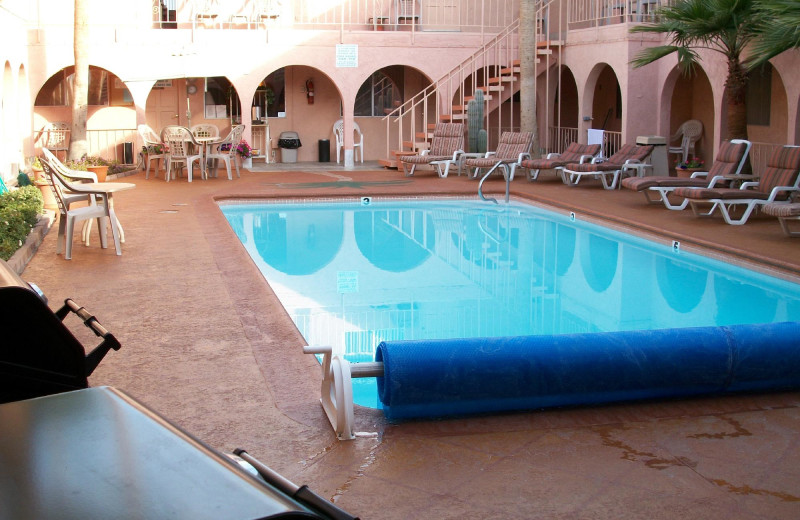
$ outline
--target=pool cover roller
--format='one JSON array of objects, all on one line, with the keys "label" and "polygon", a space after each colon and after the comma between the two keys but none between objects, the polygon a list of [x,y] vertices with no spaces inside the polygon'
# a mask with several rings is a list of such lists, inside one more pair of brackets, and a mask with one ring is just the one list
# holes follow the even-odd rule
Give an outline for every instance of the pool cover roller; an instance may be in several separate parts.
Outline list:
[{"label": "pool cover roller", "polygon": [[730,392],[800,388],[800,322],[579,334],[381,342],[374,357],[384,364],[384,376],[377,378],[379,396],[385,416],[390,420],[528,410],[551,407],[595,404],[646,399],[720,394]]}]

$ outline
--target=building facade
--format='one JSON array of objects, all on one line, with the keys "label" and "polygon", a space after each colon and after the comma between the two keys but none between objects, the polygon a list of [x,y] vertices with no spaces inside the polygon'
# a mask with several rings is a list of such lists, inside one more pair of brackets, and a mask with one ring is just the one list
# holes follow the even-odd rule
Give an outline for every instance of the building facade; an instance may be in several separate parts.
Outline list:
[{"label": "building facade", "polygon": [[[257,152],[256,161],[281,161],[280,133],[296,131],[302,144],[297,153],[298,162],[321,160],[320,149],[328,139],[333,160],[337,157],[332,127],[339,118],[345,122],[345,140],[340,156],[345,168],[354,164],[352,128],[356,122],[364,135],[364,159],[391,162],[393,151],[424,147],[430,126],[438,121],[463,119],[466,103],[477,87],[486,92],[485,123],[491,147],[503,130],[519,130],[521,115],[519,88],[519,1],[363,0],[132,0],[124,3],[84,0],[88,6],[90,81],[88,144],[91,154],[133,163],[142,143],[136,128],[145,123],[157,131],[169,124],[214,123],[224,136],[235,123],[246,125],[245,137]],[[608,152],[641,136],[671,136],[686,119],[701,120],[704,130],[695,152],[709,162],[726,133],[724,87],[726,64],[723,57],[701,50],[701,67],[691,79],[681,76],[673,56],[637,70],[629,63],[642,48],[663,43],[659,36],[629,32],[631,26],[650,21],[661,0],[556,0],[537,4],[535,18],[537,115],[540,152],[559,151],[571,141],[586,142],[589,129],[604,129]],[[74,3],[61,0],[4,0],[0,5],[0,23],[6,43],[0,49],[3,77],[0,87],[0,170],[4,179],[13,179],[46,144],[49,123],[71,121]],[[789,51],[777,57],[751,80],[748,121],[755,169],[775,145],[800,144],[800,51]]]}]

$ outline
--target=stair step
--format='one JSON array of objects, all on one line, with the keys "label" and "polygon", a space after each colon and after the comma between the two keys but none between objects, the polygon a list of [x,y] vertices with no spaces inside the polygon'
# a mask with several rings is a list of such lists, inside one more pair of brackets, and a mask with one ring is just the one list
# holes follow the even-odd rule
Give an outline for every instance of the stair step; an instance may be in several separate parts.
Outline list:
[{"label": "stair step", "polygon": [[549,55],[553,54],[553,50],[548,48],[549,49],[537,49],[536,54],[539,55]]},{"label": "stair step", "polygon": [[510,67],[502,68],[500,71],[501,75],[506,75],[519,74],[521,70],[520,66],[512,66],[514,67]]},{"label": "stair step", "polygon": [[397,160],[387,159],[378,159],[378,164],[388,169],[398,169],[399,165]]},{"label": "stair step", "polygon": [[[484,101],[488,101],[492,100],[492,98],[491,94],[484,93],[483,97]],[[465,96],[463,100],[467,102],[476,98],[474,97],[476,96]],[[480,88],[483,89],[483,87]]]}]

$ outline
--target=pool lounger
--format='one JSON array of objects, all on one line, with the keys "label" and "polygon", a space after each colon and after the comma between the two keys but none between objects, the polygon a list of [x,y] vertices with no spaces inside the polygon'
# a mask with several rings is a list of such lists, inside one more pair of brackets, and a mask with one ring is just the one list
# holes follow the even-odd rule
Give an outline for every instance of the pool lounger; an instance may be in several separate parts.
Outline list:
[{"label": "pool lounger", "polygon": [[579,334],[381,342],[376,352],[376,362],[351,364],[341,357],[332,355],[330,347],[305,347],[305,353],[323,354],[322,404],[339,439],[354,439],[351,377],[377,377],[379,399],[385,416],[391,421],[407,419],[519,411],[564,406],[590,405],[635,400],[712,395],[735,392],[800,388],[800,351],[797,347],[800,322],[779,323]]}]

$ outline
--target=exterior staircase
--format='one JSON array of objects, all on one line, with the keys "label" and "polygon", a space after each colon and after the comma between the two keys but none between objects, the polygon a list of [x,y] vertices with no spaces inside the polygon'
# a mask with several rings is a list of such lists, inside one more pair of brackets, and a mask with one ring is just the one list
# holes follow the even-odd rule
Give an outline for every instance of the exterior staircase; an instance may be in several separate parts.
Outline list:
[{"label": "exterior staircase", "polygon": [[[387,136],[395,135],[400,136],[393,146],[387,137],[387,158],[377,161],[386,168],[398,168],[399,158],[404,155],[415,155],[428,148],[436,122],[465,122],[467,118],[467,105],[476,89],[484,90],[484,112],[487,122],[492,118],[491,125],[485,124],[486,128],[497,129],[497,139],[502,130],[518,130],[519,123],[512,120],[501,120],[508,117],[505,110],[497,110],[504,102],[509,102],[519,90],[520,78],[519,39],[519,22],[518,20],[493,38],[450,72],[398,107],[384,117],[387,127]],[[537,24],[536,32],[537,48],[537,80],[556,68],[563,41],[543,38],[538,29],[547,26],[547,19]],[[537,16],[542,17],[549,15],[549,9],[541,8]],[[446,100],[456,100],[447,106]]]}]

